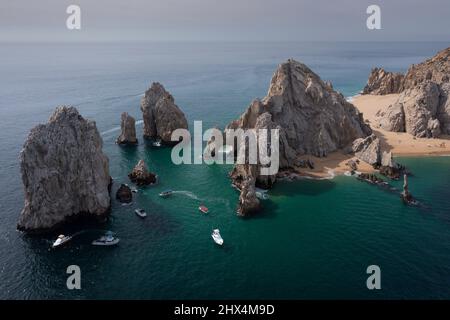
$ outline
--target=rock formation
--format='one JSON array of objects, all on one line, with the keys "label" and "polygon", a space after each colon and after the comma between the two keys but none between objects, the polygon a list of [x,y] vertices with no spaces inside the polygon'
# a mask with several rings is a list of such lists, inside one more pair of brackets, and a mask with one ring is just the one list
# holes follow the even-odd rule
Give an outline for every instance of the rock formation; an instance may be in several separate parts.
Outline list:
[{"label": "rock formation", "polygon": [[109,187],[111,182],[108,165],[108,159],[102,151],[102,140],[96,126],[95,122],[83,118],[74,107],[61,106],[57,108],[46,124],[39,125],[31,130],[20,154],[20,163],[22,179],[24,185],[25,203],[18,222],[18,230],[41,232],[50,230],[73,218],[81,216],[90,217],[102,220],[108,215],[110,207]]},{"label": "rock formation", "polygon": [[171,145],[175,143],[171,141],[171,135],[173,131],[180,128],[184,129],[188,129],[188,124],[184,114],[175,103],[172,95],[164,89],[164,87],[159,83],[153,83],[151,87],[146,91],[141,103],[141,109],[143,113],[144,127],[144,137],[152,139],[160,139],[163,143]]},{"label": "rock formation", "polygon": [[289,165],[296,153],[301,154],[309,154],[321,157],[325,156],[329,153],[351,145],[355,139],[368,136],[372,133],[370,127],[364,123],[361,113],[339,93],[335,91],[321,80],[319,76],[303,64],[294,60],[289,60],[279,66],[272,78],[267,96],[261,101],[255,99],[241,117],[228,125],[230,129],[240,128],[245,129],[254,128],[258,117],[267,111],[271,116],[272,122],[281,129],[280,140],[284,134],[286,143],[283,151],[280,145],[280,164]]},{"label": "rock formation", "polygon": [[363,90],[363,94],[368,94],[383,95],[395,93],[400,93],[404,77],[405,76],[399,73],[387,72],[382,68],[374,68],[372,70],[367,83]]},{"label": "rock formation", "polygon": [[426,138],[433,138],[439,136],[441,132],[441,123],[438,118],[440,115],[439,109],[440,99],[440,90],[438,84],[431,82],[424,82],[416,87],[409,89],[403,92],[395,103],[387,108],[386,112],[382,112],[378,114],[380,126],[385,130],[397,132],[407,132],[417,137]]},{"label": "rock formation", "polygon": [[[437,137],[441,134],[450,134],[450,102],[448,98],[450,91],[450,84],[449,80],[450,72],[450,48],[447,48],[433,57],[420,64],[411,66],[405,76],[402,79],[399,87],[396,82],[395,88],[400,88],[393,93],[401,93],[396,102],[391,105],[385,111],[377,113],[378,119],[378,123],[383,130],[398,132],[407,132],[414,136],[424,138],[433,138]],[[365,93],[384,94],[386,90],[377,90],[377,87],[387,87],[387,80],[383,80],[383,84],[376,85],[378,78],[383,79],[392,78],[393,76],[376,77],[375,73],[380,73],[382,69],[375,69],[370,76],[368,86],[366,86]]]},{"label": "rock formation", "polygon": [[403,190],[401,194],[403,201],[408,204],[413,202],[414,201],[412,196],[409,191],[408,184],[408,177],[405,173],[404,175],[404,179]]},{"label": "rock formation", "polygon": [[381,151],[379,138],[374,134],[373,134],[365,138],[359,138],[354,141],[352,146],[352,150],[357,158],[373,166],[379,165],[381,161]]},{"label": "rock formation", "polygon": [[116,143],[121,144],[125,144],[134,145],[138,143],[136,136],[135,121],[136,120],[127,113],[125,112],[121,114],[121,133],[119,137],[117,138]]},{"label": "rock formation", "polygon": [[138,164],[133,168],[132,172],[128,175],[131,181],[139,186],[149,185],[152,184],[156,183],[156,175],[148,171],[148,170],[144,161],[145,160],[139,160]]},{"label": "rock formation", "polygon": [[132,202],[132,192],[129,186],[125,184],[121,184],[121,185],[117,191],[116,194],[116,198],[119,202],[124,203],[128,203]]},{"label": "rock formation", "polygon": [[439,85],[441,85],[445,83],[449,83],[450,71],[450,47],[439,52],[433,57],[421,63],[416,65],[412,65],[408,70],[405,76],[403,81],[401,90],[411,89],[424,82],[433,82]]},{"label": "rock formation", "polygon": [[239,215],[243,216],[247,216],[257,212],[261,207],[260,202],[256,195],[255,186],[256,181],[255,179],[257,167],[258,166],[246,164],[244,165],[239,165],[235,168],[231,174],[234,186],[240,190],[240,194],[238,207],[237,211]]},{"label": "rock formation", "polygon": [[[289,60],[283,64],[279,65],[272,79],[267,96],[262,100],[254,100],[240,118],[230,123],[226,129],[279,129],[279,161],[281,170],[288,170],[296,166],[298,156],[308,154],[323,157],[331,152],[351,146],[354,140],[358,138],[364,138],[372,133],[370,127],[364,123],[362,116],[353,105],[346,101],[343,96],[321,80],[319,76],[302,63],[293,60]],[[248,183],[265,188],[271,187],[276,180],[276,176],[260,176],[258,165],[253,166],[250,171],[247,164],[237,164],[231,174],[232,181],[238,188],[245,181],[250,181],[244,185],[249,189]],[[245,206],[248,202],[240,200],[240,206]],[[234,146],[235,151],[243,146]],[[241,210],[245,215],[246,210]],[[249,206],[253,208],[258,206]]]}]

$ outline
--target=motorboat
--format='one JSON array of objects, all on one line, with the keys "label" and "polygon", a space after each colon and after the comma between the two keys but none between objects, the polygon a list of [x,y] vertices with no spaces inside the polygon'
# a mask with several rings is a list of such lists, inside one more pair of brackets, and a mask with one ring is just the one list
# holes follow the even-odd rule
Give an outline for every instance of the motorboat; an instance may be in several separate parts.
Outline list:
[{"label": "motorboat", "polygon": [[147,214],[144,209],[136,209],[135,211],[136,215],[137,215],[142,218],[148,217],[147,216]]},{"label": "motorboat", "polygon": [[154,141],[152,145],[155,147],[161,147],[162,143],[161,145],[161,140],[159,139],[155,141]]},{"label": "motorboat", "polygon": [[73,237],[62,235],[63,234],[59,235],[57,239],[56,239],[52,245],[52,248],[55,248],[60,246],[64,244],[70,240]]},{"label": "motorboat", "polygon": [[135,188],[134,188],[130,190],[132,191],[130,192],[134,193],[138,193],[138,190]]},{"label": "motorboat", "polygon": [[256,188],[255,187],[255,191],[256,197],[262,200],[268,200],[269,198],[268,193],[267,195],[267,190]]},{"label": "motorboat", "polygon": [[113,236],[112,232],[107,232],[106,234],[98,239],[93,241],[92,244],[92,245],[101,246],[113,246],[118,244],[120,240],[117,238]]},{"label": "motorboat", "polygon": [[223,245],[223,241],[224,242],[222,237],[221,237],[219,229],[214,229],[211,235],[215,243],[219,245]]},{"label": "motorboat", "polygon": [[209,210],[206,206],[202,205],[197,208],[203,213],[205,214],[209,212]]},{"label": "motorboat", "polygon": [[159,196],[164,198],[167,197],[168,197],[173,194],[173,191],[171,190],[167,190],[165,191],[164,191],[160,193],[159,192]]}]

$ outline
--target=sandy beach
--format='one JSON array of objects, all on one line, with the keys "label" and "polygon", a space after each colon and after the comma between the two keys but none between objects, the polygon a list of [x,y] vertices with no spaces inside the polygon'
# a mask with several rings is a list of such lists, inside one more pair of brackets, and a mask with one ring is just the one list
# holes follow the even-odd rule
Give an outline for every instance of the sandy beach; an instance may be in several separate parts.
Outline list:
[{"label": "sandy beach", "polygon": [[[363,113],[364,118],[370,125],[376,135],[380,138],[382,151],[391,151],[394,156],[425,156],[450,155],[450,136],[444,136],[438,139],[416,138],[407,133],[399,133],[386,131],[378,127],[376,115],[379,110],[385,110],[388,106],[396,101],[398,94],[392,94],[388,95],[362,95],[354,97],[351,102]],[[315,178],[325,178],[343,174],[351,169],[345,164],[350,160],[357,160],[352,156],[339,151],[327,155],[326,159],[309,156],[300,159],[312,159],[315,165],[315,169],[298,169],[300,175]],[[358,171],[368,173],[375,171],[372,166],[361,161],[358,167]]]},{"label": "sandy beach", "polygon": [[370,125],[376,135],[380,138],[382,150],[392,152],[394,156],[421,156],[444,155],[450,155],[450,136],[443,136],[438,139],[416,138],[407,133],[399,133],[386,131],[378,127],[376,119],[376,113],[380,110],[384,110],[391,104],[395,102],[398,96],[397,94],[392,94],[390,95],[381,96],[375,95],[363,95],[355,97],[352,102],[363,114],[364,118]]}]

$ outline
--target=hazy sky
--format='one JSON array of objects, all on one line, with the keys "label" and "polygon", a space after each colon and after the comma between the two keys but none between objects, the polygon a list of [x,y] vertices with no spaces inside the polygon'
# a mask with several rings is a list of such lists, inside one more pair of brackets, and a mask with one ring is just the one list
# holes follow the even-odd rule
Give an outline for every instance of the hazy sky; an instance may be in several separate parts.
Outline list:
[{"label": "hazy sky", "polygon": [[[194,40],[228,40],[232,41],[289,40],[299,41],[317,40],[321,41],[338,40],[450,40],[450,0],[386,0],[382,1],[362,0],[123,0],[0,0],[0,41],[78,41],[145,40],[189,41]],[[381,6],[382,30],[367,30],[366,25],[366,9],[371,3]],[[66,9],[71,3],[81,6],[81,30],[67,30],[66,25]]]}]

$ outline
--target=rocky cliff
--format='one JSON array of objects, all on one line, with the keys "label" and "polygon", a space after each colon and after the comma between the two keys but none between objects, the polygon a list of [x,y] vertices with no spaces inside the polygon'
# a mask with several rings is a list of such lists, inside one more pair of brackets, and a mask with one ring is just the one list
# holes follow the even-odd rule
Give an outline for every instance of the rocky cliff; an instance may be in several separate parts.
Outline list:
[{"label": "rocky cliff", "polygon": [[[280,169],[288,169],[294,166],[299,155],[308,154],[323,157],[329,153],[337,150],[351,147],[354,140],[358,138],[364,138],[372,133],[370,127],[364,123],[362,116],[352,104],[346,101],[341,94],[333,90],[332,86],[322,81],[319,76],[305,65],[294,60],[289,60],[279,66],[272,78],[267,96],[262,100],[254,100],[247,109],[239,118],[228,125],[226,129],[279,129],[279,135]],[[256,197],[252,191],[255,185],[265,188],[271,187],[275,181],[276,176],[263,176],[259,174],[259,166],[245,164],[237,164],[231,174],[233,184],[241,190],[240,204],[238,211],[242,214],[255,211],[259,206]],[[235,150],[240,147],[235,145]]]},{"label": "rocky cliff", "polygon": [[116,143],[121,144],[123,144],[134,145],[138,143],[136,136],[135,119],[125,112],[124,111],[121,115],[121,133],[119,137],[117,138]]},{"label": "rocky cliff", "polygon": [[[395,86],[391,86],[393,77],[381,69],[374,69],[369,78],[368,84],[363,93],[381,94],[392,93],[401,93],[396,102],[389,106],[387,110],[378,113],[378,123],[380,127],[388,131],[401,132],[407,132],[417,137],[435,138],[442,134],[450,134],[450,102],[448,98],[450,91],[450,85],[449,81],[450,73],[450,48],[447,48],[433,57],[420,64],[411,66],[404,77],[402,77],[400,84],[395,80]],[[395,88],[395,90],[379,90],[379,88]],[[376,75],[381,73],[386,75],[384,76]]]},{"label": "rocky cliff", "polygon": [[102,140],[94,122],[83,118],[74,107],[61,106],[57,108],[46,124],[40,125],[31,130],[20,154],[20,163],[22,179],[24,185],[25,203],[18,222],[18,229],[26,231],[46,231],[56,227],[70,219],[80,216],[86,216],[101,219],[106,217],[110,208],[110,201],[109,188],[111,179],[109,174],[108,159],[102,151]]},{"label": "rocky cliff", "polygon": [[374,68],[372,70],[367,83],[363,90],[363,94],[368,94],[383,95],[395,93],[400,93],[404,77],[405,76],[399,73],[388,72],[381,68]]},{"label": "rocky cliff", "polygon": [[410,66],[406,74],[402,83],[402,91],[404,90],[413,88],[422,83],[430,81],[435,83],[439,85],[449,82],[450,72],[450,47],[439,52],[431,58],[419,64]]},{"label": "rocky cliff", "polygon": [[144,137],[154,139],[161,139],[162,142],[170,145],[174,143],[171,140],[171,135],[173,131],[179,128],[188,129],[188,124],[184,114],[179,107],[175,104],[173,96],[159,83],[153,83],[150,88],[146,91],[144,96],[141,101],[141,109],[143,113],[144,127]]}]

